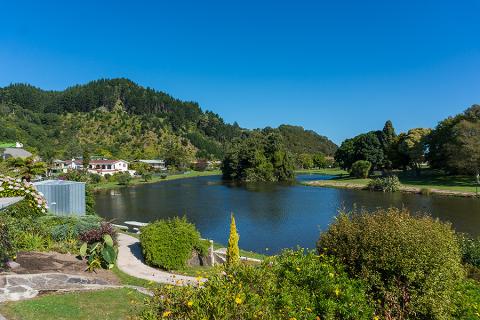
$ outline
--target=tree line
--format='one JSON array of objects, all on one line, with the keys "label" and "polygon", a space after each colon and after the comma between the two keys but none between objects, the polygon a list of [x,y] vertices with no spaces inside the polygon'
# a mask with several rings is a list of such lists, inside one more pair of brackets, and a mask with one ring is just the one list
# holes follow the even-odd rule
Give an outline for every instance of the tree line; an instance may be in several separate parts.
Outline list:
[{"label": "tree line", "polygon": [[431,168],[444,170],[447,174],[473,174],[478,175],[480,171],[480,105],[473,105],[462,113],[439,122],[435,129],[423,128],[413,128],[404,133],[396,134],[395,130],[391,121],[387,121],[382,130],[372,131],[344,140],[335,153],[335,160],[343,169],[351,170],[354,163],[360,160],[367,161],[371,164],[371,170],[414,169],[419,175],[421,166],[427,163]]}]

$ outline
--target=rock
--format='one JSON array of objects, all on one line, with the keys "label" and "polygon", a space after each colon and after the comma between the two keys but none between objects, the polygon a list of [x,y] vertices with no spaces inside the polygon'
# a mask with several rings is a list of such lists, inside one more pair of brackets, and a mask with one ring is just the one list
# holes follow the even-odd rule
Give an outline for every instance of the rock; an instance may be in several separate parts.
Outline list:
[{"label": "rock", "polygon": [[21,265],[18,263],[14,261],[11,261],[11,260],[7,262],[6,265],[8,268],[12,269],[16,269],[20,267]]}]

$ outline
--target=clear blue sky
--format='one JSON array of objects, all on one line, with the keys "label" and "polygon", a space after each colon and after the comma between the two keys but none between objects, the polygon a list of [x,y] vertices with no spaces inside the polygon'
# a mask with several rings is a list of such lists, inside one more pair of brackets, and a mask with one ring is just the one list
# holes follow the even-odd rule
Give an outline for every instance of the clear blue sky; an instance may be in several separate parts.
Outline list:
[{"label": "clear blue sky", "polygon": [[398,131],[414,127],[431,127],[446,116],[456,114],[480,100],[480,1],[278,1],[209,1],[48,1],[35,3],[27,1],[0,1],[0,87],[15,82],[27,82],[46,89],[57,89],[103,77],[127,77],[142,85],[154,87],[181,99],[198,101],[202,107],[218,113],[228,122],[238,121],[241,126],[249,128],[272,126],[287,123],[300,125],[328,136],[338,143],[355,134],[383,126],[384,120],[391,119]]}]

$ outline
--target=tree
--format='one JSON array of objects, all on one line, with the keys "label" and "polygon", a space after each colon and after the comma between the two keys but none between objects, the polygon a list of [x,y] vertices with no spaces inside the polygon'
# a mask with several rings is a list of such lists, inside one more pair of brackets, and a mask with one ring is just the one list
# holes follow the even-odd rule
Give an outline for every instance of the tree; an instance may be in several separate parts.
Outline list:
[{"label": "tree", "polygon": [[454,168],[460,172],[478,175],[480,172],[480,121],[473,122],[465,120],[462,120],[453,127],[453,132],[452,141],[446,145],[446,149],[448,152],[448,165]]},{"label": "tree", "polygon": [[399,143],[399,151],[403,154],[407,156],[409,160],[409,164],[416,170],[417,175],[421,174],[420,173],[420,167],[423,162],[425,162],[425,154],[427,149],[427,145],[428,137],[432,129],[424,128],[416,128],[408,131],[408,132]]},{"label": "tree", "polygon": [[294,179],[294,168],[292,159],[290,155],[285,149],[281,136],[274,132],[268,132],[254,131],[239,139],[235,139],[229,147],[222,162],[222,167],[223,179],[248,182],[259,181],[286,181]]},{"label": "tree", "polygon": [[33,178],[39,175],[45,175],[47,168],[46,163],[42,162],[35,161],[33,157],[30,157],[25,159],[19,158],[11,158],[7,159],[7,165],[12,169],[18,171],[19,175],[25,180],[30,182],[32,178]]},{"label": "tree", "polygon": [[82,157],[83,166],[84,170],[87,170],[91,160],[90,154],[88,150],[84,150]]},{"label": "tree", "polygon": [[309,169],[313,168],[314,164],[313,158],[311,154],[303,153],[298,156],[298,162],[299,166],[303,169]]},{"label": "tree", "polygon": [[228,266],[232,266],[238,264],[240,261],[240,256],[238,243],[239,239],[239,236],[237,232],[234,215],[232,212],[231,217],[230,232],[226,254],[226,265]]},{"label": "tree", "polygon": [[317,153],[313,155],[313,161],[314,167],[319,168],[325,168],[328,166],[328,162],[323,153]]},{"label": "tree", "polygon": [[368,178],[369,173],[372,166],[370,162],[365,160],[357,160],[352,166],[351,171],[351,175],[358,178],[364,178],[364,179]]}]

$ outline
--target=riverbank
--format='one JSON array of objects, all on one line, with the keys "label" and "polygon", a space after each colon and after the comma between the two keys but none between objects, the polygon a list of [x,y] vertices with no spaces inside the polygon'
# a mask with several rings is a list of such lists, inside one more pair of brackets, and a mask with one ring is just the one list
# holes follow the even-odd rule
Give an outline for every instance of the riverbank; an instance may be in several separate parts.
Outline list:
[{"label": "riverbank", "polygon": [[[451,176],[441,175],[432,171],[430,172],[426,171],[423,175],[415,176],[408,172],[404,172],[397,174],[402,185],[399,191],[409,193],[436,194],[445,196],[476,197],[476,189],[471,177],[465,176]],[[343,175],[336,175],[332,174],[334,177],[328,180],[320,180],[303,182],[304,185],[320,187],[327,187],[351,189],[364,190],[368,189],[368,184],[373,179],[361,179]]]},{"label": "riverbank", "polygon": [[156,183],[166,181],[197,177],[208,176],[220,175],[222,171],[218,170],[214,170],[212,171],[189,171],[184,173],[168,175],[164,178],[160,176],[152,176],[152,179],[145,181],[141,178],[133,178],[128,185],[121,185],[117,183],[119,182],[113,181],[103,181],[99,183],[92,185],[94,190],[95,191],[115,189],[125,187],[137,185]]}]

